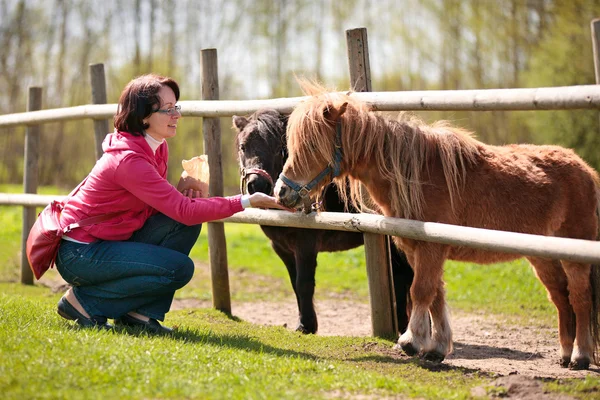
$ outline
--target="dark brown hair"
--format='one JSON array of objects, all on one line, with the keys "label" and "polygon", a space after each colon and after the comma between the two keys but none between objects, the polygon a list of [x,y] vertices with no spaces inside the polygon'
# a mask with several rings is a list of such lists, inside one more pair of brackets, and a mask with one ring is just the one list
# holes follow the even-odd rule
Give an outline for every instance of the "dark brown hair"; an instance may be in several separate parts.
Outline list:
[{"label": "dark brown hair", "polygon": [[173,79],[155,74],[147,74],[138,77],[129,82],[122,92],[118,104],[118,111],[114,118],[114,126],[117,130],[128,132],[134,135],[143,135],[144,130],[148,128],[148,124],[143,123],[143,119],[147,117],[161,107],[160,100],[158,93],[162,86],[169,86],[173,91],[177,101],[180,95],[179,86]]}]

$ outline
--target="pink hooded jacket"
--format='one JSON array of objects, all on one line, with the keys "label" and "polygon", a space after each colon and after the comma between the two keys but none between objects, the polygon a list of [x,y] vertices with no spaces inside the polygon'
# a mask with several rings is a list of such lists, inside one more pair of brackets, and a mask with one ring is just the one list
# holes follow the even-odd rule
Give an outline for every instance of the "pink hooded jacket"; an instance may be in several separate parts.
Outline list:
[{"label": "pink hooded jacket", "polygon": [[118,212],[116,216],[98,224],[78,228],[67,234],[69,237],[78,241],[90,243],[99,239],[108,240],[126,240],[137,230],[141,228],[149,217],[159,212],[183,224],[192,225],[228,217],[242,210],[241,195],[229,197],[218,197],[202,199],[190,199],[182,194],[166,180],[167,170],[168,148],[165,140],[154,153],[144,137],[132,135],[126,132],[115,132],[107,135],[103,143],[104,154],[96,163],[85,182],[74,196],[69,199],[61,215],[61,223],[63,227],[89,217]]}]

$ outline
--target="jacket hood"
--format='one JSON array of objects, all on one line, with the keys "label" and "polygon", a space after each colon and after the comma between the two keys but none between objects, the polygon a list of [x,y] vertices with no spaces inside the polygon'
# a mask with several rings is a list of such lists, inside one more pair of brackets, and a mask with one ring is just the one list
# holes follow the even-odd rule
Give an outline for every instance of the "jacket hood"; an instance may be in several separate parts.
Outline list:
[{"label": "jacket hood", "polygon": [[132,150],[147,155],[150,159],[154,159],[154,153],[143,136],[136,136],[127,132],[115,131],[107,135],[104,140],[102,146],[104,152],[106,153],[122,151],[130,151]]}]

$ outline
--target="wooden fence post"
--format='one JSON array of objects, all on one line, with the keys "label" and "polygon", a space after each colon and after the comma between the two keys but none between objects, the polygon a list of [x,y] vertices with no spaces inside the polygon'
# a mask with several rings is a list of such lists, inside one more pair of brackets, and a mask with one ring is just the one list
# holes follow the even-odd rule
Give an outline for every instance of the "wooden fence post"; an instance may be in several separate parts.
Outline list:
[{"label": "wooden fence post", "polygon": [[593,52],[595,76],[596,84],[600,84],[600,18],[596,18],[591,21],[591,31]]},{"label": "wooden fence post", "polygon": [[[212,222],[208,224],[209,260],[211,271],[213,298],[213,307],[231,315],[230,287],[229,283],[226,241],[223,222]],[[221,149],[221,129],[219,117],[203,118],[204,153],[208,155],[209,168],[210,172],[209,192],[211,196],[223,196],[223,179]],[[216,49],[202,49],[201,53],[202,73],[202,100],[219,100],[218,70],[217,55]]]},{"label": "wooden fence post", "polygon": [[368,48],[367,29],[365,28],[356,28],[358,29],[347,30],[346,33],[351,88],[357,92],[368,92],[372,91]]},{"label": "wooden fence post", "polygon": [[[90,72],[92,95],[92,104],[107,104],[107,96],[105,75],[104,66],[101,62],[98,64],[89,64]],[[107,119],[93,119],[94,126],[95,138],[95,151],[96,159],[99,159],[103,155],[102,144],[105,137],[109,132],[109,125]]]},{"label": "wooden fence post", "polygon": [[[39,161],[39,148],[41,125],[29,125],[26,129],[24,152],[24,170],[23,179],[24,193],[37,193],[38,183]],[[29,265],[26,253],[26,244],[29,233],[37,217],[36,206],[24,206],[22,217],[21,262],[21,284],[33,285],[33,274]],[[34,111],[41,110],[42,106],[42,87],[30,87],[28,94],[28,102],[27,111]]]},{"label": "wooden fence post", "polygon": [[[368,277],[372,322],[373,336],[396,339],[398,334],[398,327],[395,309],[395,298],[390,259],[389,240],[388,236],[370,233],[364,233],[365,258]],[[357,92],[372,92],[368,47],[367,28],[358,28],[346,31],[351,88]]]},{"label": "wooden fence post", "polygon": [[591,31],[593,50],[594,64],[596,84],[600,84],[600,18],[596,18],[591,21]]}]

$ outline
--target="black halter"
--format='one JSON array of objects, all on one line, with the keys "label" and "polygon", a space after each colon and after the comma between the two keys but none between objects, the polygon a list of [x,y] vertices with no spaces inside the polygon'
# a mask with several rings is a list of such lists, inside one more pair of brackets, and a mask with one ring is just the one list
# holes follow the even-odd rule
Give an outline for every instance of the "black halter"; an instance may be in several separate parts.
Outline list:
[{"label": "black halter", "polygon": [[331,173],[333,174],[332,178],[339,176],[341,171],[342,152],[341,145],[341,118],[336,125],[335,149],[334,156],[333,165],[330,164],[311,181],[307,184],[302,186],[286,177],[282,172],[279,177],[284,183],[294,191],[303,199],[307,197],[309,192],[320,182]]}]

